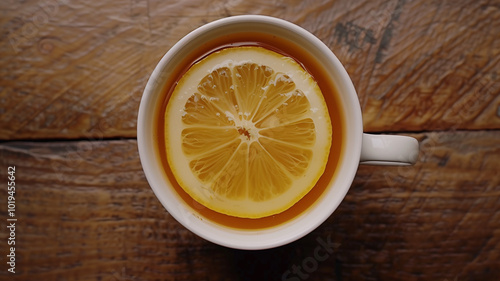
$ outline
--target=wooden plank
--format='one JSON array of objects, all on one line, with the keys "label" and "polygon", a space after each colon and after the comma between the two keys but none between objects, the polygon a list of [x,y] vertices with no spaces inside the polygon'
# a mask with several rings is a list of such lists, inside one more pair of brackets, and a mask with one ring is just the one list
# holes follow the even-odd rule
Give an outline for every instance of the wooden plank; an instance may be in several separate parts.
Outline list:
[{"label": "wooden plank", "polygon": [[[388,167],[360,166],[357,177],[339,213],[330,218],[332,235],[339,237],[338,243],[345,241],[346,250],[349,254],[341,256],[341,262],[365,269],[364,271],[346,273],[346,279],[374,275],[376,280],[391,280],[395,279],[414,280],[496,280],[500,275],[498,264],[500,254],[498,225],[500,217],[500,176],[498,172],[498,161],[500,154],[500,133],[496,131],[486,132],[429,133],[415,136],[420,140],[421,151],[418,164],[412,167]],[[345,233],[349,233],[349,241],[344,240]]]},{"label": "wooden plank", "polygon": [[41,1],[3,1],[0,5],[2,31],[0,35],[0,139],[83,138],[135,137],[137,110],[144,86],[157,61],[179,39],[193,29],[207,22],[230,15],[247,14],[263,14],[284,18],[300,25],[314,33],[330,47],[345,65],[358,91],[364,114],[365,130],[370,131],[411,131],[459,129],[500,129],[500,85],[499,81],[500,39],[500,10],[495,1],[415,1],[391,0],[367,1],[330,1],[322,3],[311,1],[257,1],[251,2],[238,0],[210,1],[162,1],[128,0],[78,3],[65,0]]},{"label": "wooden plank", "polygon": [[500,8],[495,1],[399,1],[349,3],[336,3],[334,9],[349,11],[330,18],[328,9],[318,13],[325,19],[330,19],[331,25],[322,27],[314,32],[331,47],[345,65],[357,89],[363,111],[365,131],[407,131],[469,129],[485,129],[500,128],[500,55]]},{"label": "wooden plank", "polygon": [[[500,156],[500,133],[495,131],[429,133],[414,135],[421,141],[421,152],[418,163],[411,167],[388,167],[360,166],[351,190],[339,208],[323,225],[299,241],[276,249],[251,252],[228,249],[205,241],[186,230],[167,213],[153,194],[144,176],[139,160],[135,140],[60,142],[9,142],[0,144],[1,181],[6,182],[6,166],[16,165],[16,242],[16,280],[287,280],[396,280],[498,280],[500,253],[500,179],[498,172],[498,160]],[[7,233],[3,229],[0,233],[0,241],[6,241]],[[0,212],[0,221],[6,222],[6,210]],[[0,279],[13,275],[2,269]]]}]

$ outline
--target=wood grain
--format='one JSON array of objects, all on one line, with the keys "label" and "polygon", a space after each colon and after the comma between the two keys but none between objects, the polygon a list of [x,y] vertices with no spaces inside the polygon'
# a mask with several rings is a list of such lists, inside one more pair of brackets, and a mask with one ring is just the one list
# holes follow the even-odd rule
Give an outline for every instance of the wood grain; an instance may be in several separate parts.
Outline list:
[{"label": "wood grain", "polygon": [[[6,182],[6,166],[16,165],[16,213],[18,220],[16,231],[16,280],[317,280],[500,280],[500,99],[500,5],[497,0],[459,1],[415,0],[263,1],[223,0],[203,1],[116,0],[112,1],[31,0],[22,1],[0,1],[0,164],[0,181]],[[136,118],[142,91],[157,62],[172,45],[190,31],[210,21],[239,14],[259,14],[279,17],[300,25],[320,38],[338,57],[349,73],[358,92],[366,131],[411,134],[420,140],[421,152],[417,165],[410,167],[387,167],[361,166],[345,200],[327,221],[309,235],[289,245],[265,251],[239,251],[217,246],[194,235],[174,220],[157,200],[146,181],[138,158],[136,138]],[[3,223],[0,233],[0,260],[4,265],[0,271],[0,280],[11,280],[12,275],[6,271],[4,250],[8,234]],[[0,221],[6,222],[6,211],[0,211]],[[6,191],[2,188],[0,199],[4,202]]]},{"label": "wood grain", "polygon": [[164,53],[179,39],[193,29],[215,19],[240,14],[261,14],[280,17],[301,25],[324,41],[337,55],[346,67],[357,89],[364,115],[365,130],[373,132],[386,131],[421,131],[467,129],[500,129],[500,84],[498,79],[500,70],[500,8],[497,1],[437,1],[425,0],[415,1],[393,0],[365,1],[244,1],[240,0],[206,1],[196,0],[184,1],[132,0],[79,2],[70,0],[22,1],[9,0],[0,2],[0,140],[33,139],[98,139],[120,137],[135,137],[137,111],[144,86],[155,65]]},{"label": "wood grain", "polygon": [[496,1],[409,1],[399,0],[380,3],[363,1],[356,6],[347,3],[337,9],[350,11],[332,21],[333,30],[326,26],[321,30],[313,32],[329,45],[346,67],[357,89],[363,111],[365,131],[410,131],[464,129],[485,129],[500,128],[500,85],[498,77],[500,70],[500,39],[497,35],[500,31],[500,9]]},{"label": "wood grain", "polygon": [[[264,251],[237,251],[212,244],[192,234],[173,219],[161,205],[152,192],[141,169],[136,140],[47,142],[9,142],[0,144],[1,172],[9,165],[16,165],[17,209],[18,216],[16,280],[287,280],[306,280],[342,280],[498,280],[500,276],[500,176],[497,169],[500,156],[500,135],[498,131],[478,131],[474,132],[436,132],[413,135],[420,140],[421,152],[418,163],[411,167],[388,167],[360,166],[351,190],[339,208],[323,225],[302,239],[286,246]],[[321,260],[315,258],[316,248],[331,243],[332,253],[320,249]],[[7,271],[1,270],[0,279],[8,278]],[[0,241],[6,241],[6,232],[1,230]],[[0,220],[6,222],[6,213],[1,211]],[[6,182],[6,173],[2,172],[0,181]]]}]

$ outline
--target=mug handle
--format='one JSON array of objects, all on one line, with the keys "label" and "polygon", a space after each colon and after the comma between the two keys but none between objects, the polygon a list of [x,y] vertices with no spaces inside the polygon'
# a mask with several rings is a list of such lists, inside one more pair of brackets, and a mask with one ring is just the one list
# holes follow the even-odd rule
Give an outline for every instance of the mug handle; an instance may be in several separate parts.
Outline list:
[{"label": "mug handle", "polygon": [[381,165],[393,165],[402,166],[415,164],[419,153],[419,143],[415,138],[406,136],[390,135],[376,135],[363,133],[361,153],[360,160],[360,164]]}]

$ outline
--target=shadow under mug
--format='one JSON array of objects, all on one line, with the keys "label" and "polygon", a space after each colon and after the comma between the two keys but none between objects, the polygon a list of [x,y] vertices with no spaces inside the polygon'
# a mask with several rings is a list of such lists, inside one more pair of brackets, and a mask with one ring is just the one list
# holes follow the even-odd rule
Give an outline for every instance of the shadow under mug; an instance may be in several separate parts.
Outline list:
[{"label": "shadow under mug", "polygon": [[[372,135],[363,133],[362,116],[357,94],[348,73],[330,49],[314,35],[297,25],[281,19],[257,15],[245,15],[220,19],[197,28],[177,42],[163,57],[154,70],[145,88],[138,113],[137,134],[140,159],[147,179],[156,196],[169,213],[182,225],[199,236],[214,243],[228,247],[240,249],[264,249],[276,247],[292,242],[308,234],[325,221],[337,208],[350,188],[359,164],[388,165],[410,165],[415,163],[419,150],[418,141],[412,137],[388,135]],[[335,173],[339,175],[332,179],[320,198],[305,212],[287,222],[269,228],[259,229],[238,229],[224,226],[200,217],[195,210],[185,204],[174,190],[165,175],[156,148],[155,118],[159,116],[156,109],[163,101],[166,80],[175,73],[177,65],[194,50],[208,40],[242,31],[261,32],[290,40],[313,55],[316,61],[320,62],[337,89],[340,104],[344,111],[346,126],[344,131],[345,143]]]}]

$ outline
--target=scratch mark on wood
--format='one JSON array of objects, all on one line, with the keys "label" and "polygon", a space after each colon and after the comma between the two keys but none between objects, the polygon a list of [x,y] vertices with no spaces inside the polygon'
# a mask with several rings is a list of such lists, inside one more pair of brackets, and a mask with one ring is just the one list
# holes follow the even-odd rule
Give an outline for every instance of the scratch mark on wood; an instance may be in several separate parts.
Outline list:
[{"label": "scratch mark on wood", "polygon": [[371,44],[375,44],[377,40],[376,39],[373,30],[364,28],[357,25],[350,21],[344,24],[342,23],[336,23],[334,34],[339,42],[347,44],[349,47],[349,51],[353,51],[361,48],[366,43]]},{"label": "scratch mark on wood", "polygon": [[388,25],[384,31],[379,47],[376,54],[375,60],[376,64],[382,62],[384,54],[384,52],[388,49],[393,35],[394,23],[398,21],[402,11],[403,5],[405,4],[405,0],[399,0],[393,12],[390,20]]},{"label": "scratch mark on wood", "polygon": [[442,167],[446,166],[446,165],[448,162],[450,156],[451,155],[447,154],[443,156],[440,160],[438,164],[438,166]]}]

